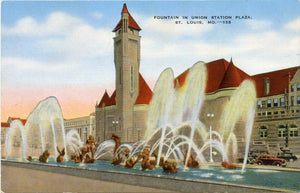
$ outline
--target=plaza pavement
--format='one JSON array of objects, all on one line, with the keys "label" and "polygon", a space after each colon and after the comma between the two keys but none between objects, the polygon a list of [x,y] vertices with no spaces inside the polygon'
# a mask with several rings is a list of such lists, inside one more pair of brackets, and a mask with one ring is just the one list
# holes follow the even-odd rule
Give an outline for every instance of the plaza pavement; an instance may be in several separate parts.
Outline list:
[{"label": "plaza pavement", "polygon": [[83,192],[87,193],[100,192],[125,192],[148,193],[152,192],[165,193],[176,193],[176,192],[147,187],[143,187],[111,182],[91,179],[61,174],[44,171],[30,169],[10,166],[2,165],[1,168],[1,190],[6,193],[34,193],[39,192],[56,193],[60,192],[71,193],[76,193]]}]

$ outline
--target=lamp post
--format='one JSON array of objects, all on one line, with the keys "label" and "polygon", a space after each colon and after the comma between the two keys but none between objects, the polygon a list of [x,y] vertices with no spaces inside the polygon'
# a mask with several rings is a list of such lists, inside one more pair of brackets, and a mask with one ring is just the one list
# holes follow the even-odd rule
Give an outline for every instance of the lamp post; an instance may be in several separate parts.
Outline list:
[{"label": "lamp post", "polygon": [[[210,123],[210,162],[213,162],[212,155],[212,126]],[[213,118],[214,116],[214,114],[209,114],[211,113],[207,114],[208,119],[209,118]]]},{"label": "lamp post", "polygon": [[116,128],[119,123],[117,120],[113,120],[112,123],[114,127],[114,131],[116,131]]}]

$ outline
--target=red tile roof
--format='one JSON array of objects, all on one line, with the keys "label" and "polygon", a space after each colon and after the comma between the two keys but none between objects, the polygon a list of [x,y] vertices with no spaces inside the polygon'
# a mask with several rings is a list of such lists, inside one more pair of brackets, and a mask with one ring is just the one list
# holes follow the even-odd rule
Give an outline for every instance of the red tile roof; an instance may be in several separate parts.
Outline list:
[{"label": "red tile roof", "polygon": [[[150,88],[140,73],[139,75],[139,94],[136,100],[135,104],[149,104],[151,100],[153,94]],[[107,106],[116,105],[116,90],[115,90],[110,98],[106,90],[105,92],[98,106],[98,107],[102,107]]]},{"label": "red tile roof", "polygon": [[139,94],[136,100],[135,104],[149,104],[151,100],[153,94],[150,88],[140,73],[139,75]]},{"label": "red tile roof", "polygon": [[10,123],[5,122],[1,122],[1,127],[10,127]]},{"label": "red tile roof", "polygon": [[110,98],[108,94],[106,89],[104,94],[105,95],[103,95],[101,100],[98,106],[98,107],[102,107],[107,106],[108,102],[109,104]]},{"label": "red tile roof", "polygon": [[[238,87],[244,79],[249,78],[249,75],[244,72],[235,66],[232,62],[232,60],[229,64],[225,59],[221,59],[214,61],[204,64],[206,65],[207,75],[207,83],[205,93],[211,93],[223,88],[232,87]],[[189,71],[189,69],[188,69],[176,78],[175,78],[174,82],[175,86],[179,83],[179,87],[181,87],[184,83]]]},{"label": "red tile roof", "polygon": [[127,7],[126,3],[124,3],[123,6],[122,13],[129,13]]},{"label": "red tile roof", "polygon": [[224,75],[224,77],[219,87],[219,89],[233,87],[238,87],[242,82],[244,80],[248,78],[249,80],[250,76],[249,75],[242,71],[238,68],[233,65],[232,61],[231,61]]},{"label": "red tile roof", "polygon": [[[128,27],[135,29],[139,31],[142,29],[139,26],[133,18],[129,12],[125,3],[124,3],[123,7],[122,12],[121,14],[126,13],[128,13],[129,19]],[[121,19],[117,25],[113,30],[113,32],[115,32],[122,27],[123,24],[122,19]]]},{"label": "red tile roof", "polygon": [[[285,94],[285,88],[288,93],[289,85],[289,75],[291,80],[295,75],[296,71],[300,69],[300,66],[297,67],[295,67],[276,71],[260,74],[252,76],[252,78],[255,82],[257,95],[258,98],[263,97],[265,97],[274,95]],[[265,95],[264,88],[264,80],[269,77],[270,83],[270,91],[268,95]]]},{"label": "red tile roof", "polygon": [[116,90],[115,90],[110,98],[110,100],[108,104],[108,106],[112,105],[116,105]]},{"label": "red tile roof", "polygon": [[26,119],[17,118],[13,117],[11,117],[11,121],[18,120],[20,120],[21,121],[23,125],[25,125],[27,121]]}]

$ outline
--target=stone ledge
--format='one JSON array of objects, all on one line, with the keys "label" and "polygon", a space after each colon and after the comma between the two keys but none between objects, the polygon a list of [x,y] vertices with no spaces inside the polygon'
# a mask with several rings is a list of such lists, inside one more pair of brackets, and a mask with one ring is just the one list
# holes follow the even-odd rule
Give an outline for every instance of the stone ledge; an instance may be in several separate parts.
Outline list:
[{"label": "stone ledge", "polygon": [[163,189],[176,191],[183,192],[227,192],[294,192],[288,190],[268,188],[263,187],[249,186],[218,182],[202,180],[184,179],[179,178],[171,176],[164,176],[145,174],[139,174],[127,172],[122,172],[106,170],[101,170],[82,168],[73,167],[65,166],[58,166],[25,162],[17,162],[13,161],[1,160],[1,164],[9,166],[19,167],[50,172],[87,178],[92,179],[114,182],[132,185],[140,186]]}]

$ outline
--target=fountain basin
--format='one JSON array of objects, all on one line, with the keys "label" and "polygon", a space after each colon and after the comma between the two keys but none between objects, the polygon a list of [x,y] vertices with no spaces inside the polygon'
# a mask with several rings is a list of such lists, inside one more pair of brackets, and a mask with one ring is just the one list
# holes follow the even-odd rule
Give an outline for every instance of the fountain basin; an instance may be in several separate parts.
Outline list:
[{"label": "fountain basin", "polygon": [[[110,161],[101,161],[97,160],[94,164],[76,164],[73,162],[64,162],[62,165],[50,160],[47,164],[36,162],[21,162],[9,160],[2,160],[1,164],[10,166],[28,168],[30,169],[46,171],[87,178],[120,183],[141,186],[164,189],[183,192],[205,192],[212,190],[218,192],[242,192],[294,192],[300,190],[300,186],[298,180],[300,176],[300,172],[291,172],[271,170],[251,169],[247,169],[246,173],[241,174],[239,170],[225,170],[220,167],[212,166],[206,167],[202,169],[190,169],[185,172],[183,168],[179,168],[177,174],[164,174],[161,168],[156,168],[155,170],[143,171],[140,170],[140,165],[137,165],[135,169],[126,169],[121,166],[111,166]],[[256,182],[252,180],[256,178]],[[261,180],[261,184],[257,183]]]}]

